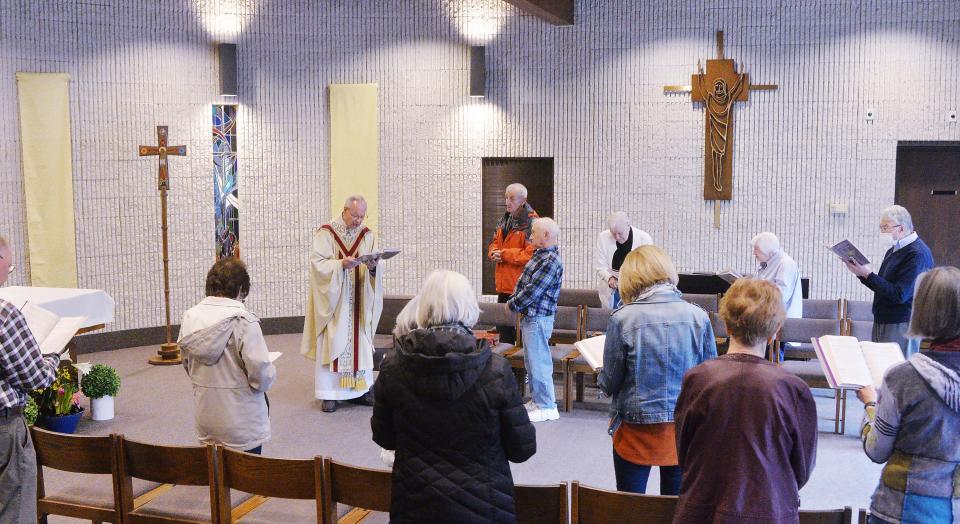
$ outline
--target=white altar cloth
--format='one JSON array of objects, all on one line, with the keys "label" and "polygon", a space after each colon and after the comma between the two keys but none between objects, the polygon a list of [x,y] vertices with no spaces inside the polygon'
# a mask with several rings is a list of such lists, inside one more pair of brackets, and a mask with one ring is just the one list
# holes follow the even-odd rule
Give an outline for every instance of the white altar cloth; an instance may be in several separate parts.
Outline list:
[{"label": "white altar cloth", "polygon": [[92,289],[55,288],[16,286],[0,288],[0,298],[12,303],[20,309],[27,302],[37,305],[61,317],[86,317],[80,328],[85,328],[114,322],[115,302],[105,291]]}]

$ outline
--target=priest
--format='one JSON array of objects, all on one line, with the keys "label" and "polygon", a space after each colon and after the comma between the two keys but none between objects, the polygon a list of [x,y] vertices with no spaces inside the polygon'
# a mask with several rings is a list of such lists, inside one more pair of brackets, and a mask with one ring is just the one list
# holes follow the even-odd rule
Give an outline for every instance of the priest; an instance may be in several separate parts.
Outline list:
[{"label": "priest", "polygon": [[359,258],[376,252],[377,244],[374,233],[362,225],[368,207],[363,196],[355,195],[346,199],[341,214],[315,231],[309,266],[309,287],[301,349],[303,355],[316,361],[315,397],[322,401],[322,410],[329,413],[336,410],[338,401],[344,400],[365,405],[373,405],[370,391],[373,381],[373,337],[382,311],[383,299],[382,273],[378,274],[378,259],[363,261]]}]

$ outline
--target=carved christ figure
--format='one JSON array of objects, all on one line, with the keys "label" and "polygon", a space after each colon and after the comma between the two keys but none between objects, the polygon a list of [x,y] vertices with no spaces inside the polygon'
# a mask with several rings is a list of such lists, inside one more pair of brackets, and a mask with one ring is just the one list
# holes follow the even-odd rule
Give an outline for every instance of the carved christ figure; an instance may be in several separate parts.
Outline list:
[{"label": "carved christ figure", "polygon": [[699,90],[707,111],[707,129],[712,165],[711,182],[715,191],[719,193],[723,193],[723,173],[727,151],[727,146],[731,142],[729,133],[731,129],[732,107],[744,86],[744,74],[737,74],[735,83],[731,89],[724,78],[717,78],[714,82],[712,91],[708,91],[703,81],[705,75],[702,66],[698,61],[698,73],[697,78]]}]

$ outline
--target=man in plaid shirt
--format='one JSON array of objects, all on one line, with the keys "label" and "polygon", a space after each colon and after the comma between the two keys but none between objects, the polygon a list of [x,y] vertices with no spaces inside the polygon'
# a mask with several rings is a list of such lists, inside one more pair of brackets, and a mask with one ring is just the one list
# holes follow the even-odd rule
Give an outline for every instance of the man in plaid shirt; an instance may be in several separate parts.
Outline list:
[{"label": "man in plaid shirt", "polygon": [[[59,361],[59,355],[42,356],[39,346],[20,311],[10,303],[0,299],[0,522],[36,522],[36,457],[23,415],[28,391],[48,386],[54,381]],[[0,235],[0,287],[5,283],[9,274],[13,271],[11,250],[6,240]]]},{"label": "man in plaid shirt", "polygon": [[532,399],[526,406],[529,418],[533,422],[559,419],[553,381],[553,365],[549,344],[555,318],[563,274],[563,265],[558,251],[559,227],[551,218],[540,218],[533,221],[530,241],[536,248],[531,260],[527,263],[517,283],[514,293],[507,302],[507,308],[521,315],[520,326],[523,341],[525,366],[530,378]]}]

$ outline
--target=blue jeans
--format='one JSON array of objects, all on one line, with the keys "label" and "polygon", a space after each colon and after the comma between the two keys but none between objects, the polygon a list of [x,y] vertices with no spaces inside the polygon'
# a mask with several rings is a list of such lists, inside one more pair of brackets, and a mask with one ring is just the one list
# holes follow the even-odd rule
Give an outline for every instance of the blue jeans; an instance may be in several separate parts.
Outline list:
[{"label": "blue jeans", "polygon": [[[645,494],[650,471],[653,466],[634,464],[620,457],[614,449],[613,453],[617,490],[627,492]],[[678,495],[680,491],[682,475],[680,466],[658,466],[660,473],[660,495]]]},{"label": "blue jeans", "polygon": [[557,409],[553,379],[553,364],[549,344],[549,340],[552,333],[555,315],[535,317],[521,316],[520,325],[524,350],[524,361],[526,370],[530,377],[530,384],[534,403],[542,409]]},{"label": "blue jeans", "polygon": [[611,302],[609,305],[612,309],[616,309],[622,306],[622,301],[621,296],[618,289],[612,291]]}]

